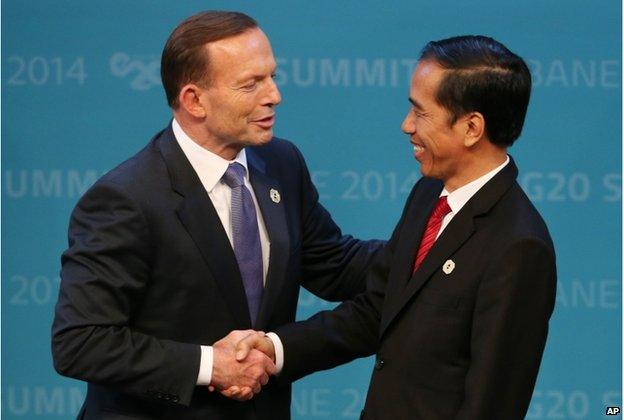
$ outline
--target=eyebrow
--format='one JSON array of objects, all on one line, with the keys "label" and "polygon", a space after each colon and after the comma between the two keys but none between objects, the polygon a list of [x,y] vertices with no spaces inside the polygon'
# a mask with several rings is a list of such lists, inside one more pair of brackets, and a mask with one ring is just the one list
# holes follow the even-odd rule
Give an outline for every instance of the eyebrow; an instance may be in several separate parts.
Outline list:
[{"label": "eyebrow", "polygon": [[[265,78],[266,76],[267,75],[256,73],[248,73],[236,81],[235,85],[243,85],[248,83],[252,81],[259,81]],[[275,70],[274,72],[271,72],[271,75],[275,74]]]},{"label": "eyebrow", "polygon": [[[238,79],[237,83],[246,83],[252,80],[260,80],[266,77],[265,73],[259,72],[261,73],[255,73],[251,71],[247,71],[249,72],[243,73],[243,76]],[[277,64],[273,67],[272,68],[271,75],[275,74],[277,70]]]},{"label": "eyebrow", "polygon": [[408,101],[416,108],[420,109],[421,110],[423,109],[421,105],[414,99],[410,97],[408,97]]}]

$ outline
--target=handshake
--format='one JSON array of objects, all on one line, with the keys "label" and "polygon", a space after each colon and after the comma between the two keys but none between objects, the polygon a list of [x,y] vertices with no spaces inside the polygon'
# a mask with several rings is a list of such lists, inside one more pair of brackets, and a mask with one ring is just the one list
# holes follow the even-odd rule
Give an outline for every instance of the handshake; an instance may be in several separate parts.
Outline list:
[{"label": "handshake", "polygon": [[269,382],[269,376],[276,373],[275,358],[275,349],[272,341],[264,332],[251,330],[244,330],[240,331],[233,331],[213,345],[213,362],[212,379],[208,389],[212,392],[216,390],[226,397],[241,401],[249,400],[256,394],[260,392],[261,388]]}]

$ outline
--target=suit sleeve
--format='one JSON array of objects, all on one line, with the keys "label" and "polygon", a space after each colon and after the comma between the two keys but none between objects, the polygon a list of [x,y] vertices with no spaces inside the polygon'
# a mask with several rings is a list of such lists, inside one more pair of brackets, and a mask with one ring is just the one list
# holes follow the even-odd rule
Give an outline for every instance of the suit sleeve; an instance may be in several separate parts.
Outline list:
[{"label": "suit sleeve", "polygon": [[131,327],[133,314],[141,302],[149,281],[150,271],[150,239],[146,220],[140,209],[121,186],[108,182],[97,182],[78,203],[71,217],[69,231],[69,247],[62,256],[61,283],[52,331],[52,351],[55,369],[61,374],[100,385],[111,386],[125,393],[166,402],[188,405],[195,386],[200,360],[200,349],[198,345],[178,342],[159,338]]},{"label": "suit sleeve", "polygon": [[555,257],[551,247],[536,239],[522,239],[503,251],[502,255],[484,276],[480,283],[473,317],[471,339],[471,361],[465,384],[465,398],[456,419],[479,419],[486,418],[523,419],[531,398],[547,336],[548,324],[554,305],[556,285]]},{"label": "suit sleeve", "polygon": [[302,176],[302,183],[301,187],[302,195],[302,226],[301,261],[302,273],[302,285],[313,294],[330,301],[341,301],[353,298],[366,289],[367,271],[375,257],[385,244],[385,241],[375,240],[364,241],[355,239],[349,235],[343,235],[340,229],[335,223],[329,213],[319,201],[319,195],[311,180],[309,172],[301,153],[293,146],[300,165]]},{"label": "suit sleeve", "polygon": [[415,188],[407,201],[408,204],[388,243],[376,256],[367,271],[367,287],[365,292],[358,295],[352,300],[344,302],[331,311],[320,312],[307,320],[280,327],[275,330],[283,345],[284,353],[284,365],[279,377],[281,381],[290,382],[317,371],[329,369],[357,358],[372,355],[377,351],[379,344],[379,330],[382,310],[388,279],[388,275],[401,228]]}]

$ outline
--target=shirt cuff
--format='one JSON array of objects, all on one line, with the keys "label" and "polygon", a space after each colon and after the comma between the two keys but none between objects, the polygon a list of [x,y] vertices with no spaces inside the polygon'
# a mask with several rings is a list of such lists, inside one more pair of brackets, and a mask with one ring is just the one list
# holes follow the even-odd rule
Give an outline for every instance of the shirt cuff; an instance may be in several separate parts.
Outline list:
[{"label": "shirt cuff", "polygon": [[275,356],[276,376],[282,371],[284,362],[284,354],[283,345],[278,335],[272,332],[270,332],[265,335],[273,342],[275,352]]},{"label": "shirt cuff", "polygon": [[201,352],[200,367],[197,380],[197,385],[208,385],[211,383],[213,366],[213,346],[207,346],[201,345]]}]

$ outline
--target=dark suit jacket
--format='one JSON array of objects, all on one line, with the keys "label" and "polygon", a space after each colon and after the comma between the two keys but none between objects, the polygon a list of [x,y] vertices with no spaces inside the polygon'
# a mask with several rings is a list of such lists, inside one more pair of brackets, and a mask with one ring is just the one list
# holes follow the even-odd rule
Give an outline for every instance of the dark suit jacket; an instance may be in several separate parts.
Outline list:
[{"label": "dark suit jacket", "polygon": [[[549,319],[553,309],[556,285],[555,253],[547,228],[539,214],[516,182],[517,170],[512,161],[471,198],[445,229],[416,273],[412,275],[412,265],[429,215],[443,187],[440,181],[424,178],[414,187],[383,257],[373,267],[367,292],[329,312],[318,313],[310,320],[276,329],[284,345],[285,361],[280,380],[293,380],[315,371],[329,368],[358,357],[377,353],[363,414],[364,419],[522,419],[528,408],[546,339]],[[454,262],[454,269],[446,274],[443,267],[448,260]]]},{"label": "dark suit jacket", "polygon": [[[243,285],[233,251],[217,214],[198,177],[177,143],[170,127],[155,136],[143,150],[96,182],[79,201],[71,217],[69,232],[69,247],[62,257],[61,285],[52,332],[52,348],[55,367],[61,374],[89,382],[86,400],[80,415],[87,419],[141,418],[188,419],[290,419],[290,386],[279,386],[272,381],[251,402],[235,402],[195,385],[200,365],[200,344],[210,345],[235,329],[252,328]],[[270,261],[263,298],[255,328],[267,331],[294,321],[300,284],[324,299],[343,300],[364,290],[366,266],[382,243],[377,241],[361,242],[343,235],[321,205],[301,154],[289,141],[274,139],[267,146],[246,148],[250,177],[267,229],[270,241]],[[282,200],[277,204],[270,199],[270,189],[279,190]]]}]

